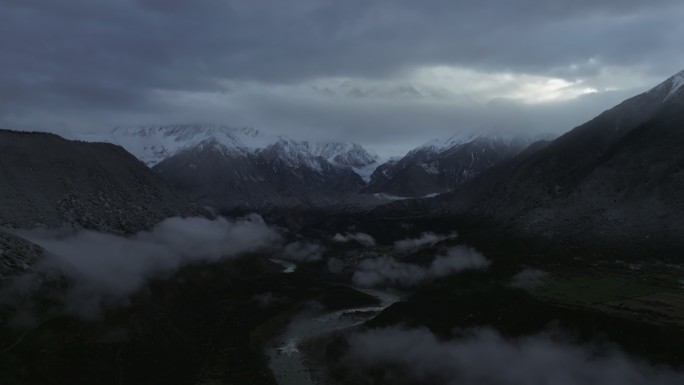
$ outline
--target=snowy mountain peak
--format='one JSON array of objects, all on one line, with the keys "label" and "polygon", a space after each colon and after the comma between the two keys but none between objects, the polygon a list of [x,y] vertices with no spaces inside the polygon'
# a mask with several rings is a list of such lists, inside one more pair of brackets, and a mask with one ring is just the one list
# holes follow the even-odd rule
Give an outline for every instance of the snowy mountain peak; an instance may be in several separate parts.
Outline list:
[{"label": "snowy mountain peak", "polygon": [[675,99],[677,95],[682,93],[680,91],[684,89],[684,69],[666,80],[646,93],[650,94],[654,94],[662,98],[663,102],[669,101]]},{"label": "snowy mountain peak", "polygon": [[681,71],[675,75],[670,79],[671,85],[670,90],[667,97],[664,99],[666,100],[670,99],[672,97],[684,86],[684,71]]},{"label": "snowy mountain peak", "polygon": [[220,145],[234,152],[245,153],[253,153],[256,149],[274,142],[279,138],[263,134],[258,130],[248,127],[233,127],[222,125],[211,125],[185,124],[183,125],[143,126],[123,127],[116,127],[107,135],[98,139],[104,141],[119,144],[135,155],[150,167],[169,157],[174,155],[183,150],[200,145]]},{"label": "snowy mountain peak", "polygon": [[378,161],[378,156],[355,143],[329,142],[322,142],[320,143],[316,143],[312,150],[315,155],[323,157],[331,163],[343,166],[354,167],[363,167]]},{"label": "snowy mountain peak", "polygon": [[222,125],[178,124],[177,125],[117,127],[107,134],[93,139],[119,144],[135,155],[150,167],[184,150],[215,148],[227,156],[253,156],[263,154],[274,160],[278,159],[289,167],[308,167],[320,172],[326,162],[335,167],[362,168],[377,162],[377,156],[369,152],[356,143],[332,142],[317,142],[299,141],[283,136],[269,134],[250,127],[234,127]]},{"label": "snowy mountain peak", "polygon": [[511,133],[493,132],[478,132],[472,131],[454,135],[447,137],[434,139],[411,151],[409,154],[418,152],[441,153],[455,147],[465,145],[477,141],[486,141],[490,143],[504,144],[511,145],[517,143],[527,145],[537,140],[549,139],[553,136],[548,134],[532,135],[524,135]]},{"label": "snowy mountain peak", "polygon": [[453,147],[458,145],[462,145],[470,142],[480,137],[481,134],[473,132],[466,133],[461,133],[447,137],[440,138],[436,138],[415,149],[414,151],[421,150],[425,150],[438,153],[449,149]]},{"label": "snowy mountain peak", "polygon": [[361,146],[354,143],[332,142],[319,142],[297,141],[282,137],[275,143],[259,151],[267,154],[272,158],[276,158],[288,165],[294,167],[300,167],[304,166],[320,172],[326,162],[334,167],[355,168],[362,168],[373,164],[377,162],[378,156],[366,150]]},{"label": "snowy mountain peak", "polygon": [[299,142],[281,137],[277,142],[260,151],[270,159],[279,161],[288,167],[296,168],[305,167],[320,172],[323,170],[322,159],[312,153],[310,143],[305,141]]}]

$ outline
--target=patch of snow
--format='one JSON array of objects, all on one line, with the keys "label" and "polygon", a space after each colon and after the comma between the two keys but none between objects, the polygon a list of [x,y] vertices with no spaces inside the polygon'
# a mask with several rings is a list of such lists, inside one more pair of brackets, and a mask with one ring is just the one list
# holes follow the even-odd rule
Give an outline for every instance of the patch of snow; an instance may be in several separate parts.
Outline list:
[{"label": "patch of snow", "polygon": [[298,342],[296,338],[289,338],[282,346],[278,348],[278,351],[289,356],[296,355],[300,353],[299,349],[298,348]]},{"label": "patch of snow", "polygon": [[331,163],[344,166],[357,167],[362,167],[370,163],[377,161],[378,156],[366,150],[358,144],[346,142],[321,142],[319,143],[312,143],[311,150],[314,155],[323,157]]},{"label": "patch of snow", "polygon": [[297,265],[289,261],[284,260],[280,259],[274,259],[269,259],[273,262],[283,267],[285,269],[281,272],[283,273],[288,274],[295,272],[297,269]]},{"label": "patch of snow", "polygon": [[[398,196],[385,193],[377,193],[372,195],[378,198],[387,200],[392,201],[397,201],[402,200],[413,199],[417,197],[410,197]],[[442,194],[444,193],[442,192],[438,192],[436,193],[432,193],[418,197],[419,198],[433,198]]]},{"label": "patch of snow", "polygon": [[283,162],[292,167],[306,167],[321,172],[325,161],[336,167],[349,167],[362,168],[377,161],[378,157],[357,144],[337,142],[317,142],[298,141],[279,135],[273,135],[248,127],[233,127],[222,125],[163,125],[159,126],[117,127],[107,134],[82,135],[80,139],[88,141],[102,141],[120,145],[144,162],[148,167],[152,167],[163,160],[185,150],[193,148],[203,149],[209,146],[215,147],[228,156],[241,156],[255,154],[268,148],[272,149]]},{"label": "patch of snow", "polygon": [[449,137],[443,138],[437,138],[432,140],[417,148],[416,150],[427,150],[432,151],[437,153],[445,151],[458,145],[462,145],[471,142],[476,139],[482,135],[481,133],[471,132],[467,132],[454,135]]},{"label": "patch of snow", "polygon": [[284,138],[282,138],[276,143],[266,148],[265,150],[275,152],[278,159],[279,159],[289,167],[295,168],[304,167],[314,170],[320,173],[323,171],[323,166],[321,157],[314,155],[311,150],[311,146],[309,142],[299,142]]},{"label": "patch of snow", "polygon": [[379,198],[392,201],[402,200],[413,199],[410,197],[404,197],[392,195],[384,193],[378,193],[374,194],[371,194],[374,196],[378,198]]},{"label": "patch of snow", "polygon": [[420,165],[428,174],[437,175],[439,174],[439,163],[435,161],[431,161],[433,162],[425,162],[420,164]]},{"label": "patch of snow", "polygon": [[671,81],[671,85],[670,90],[668,94],[664,99],[663,101],[666,101],[673,97],[682,86],[684,86],[684,71],[681,71],[675,75],[670,79]]},{"label": "patch of snow", "polygon": [[517,142],[526,143],[531,143],[537,140],[550,139],[556,136],[545,133],[535,135],[523,134],[512,132],[473,131],[456,134],[448,137],[434,139],[411,151],[409,154],[419,151],[428,151],[434,153],[441,153],[450,149],[470,143],[478,139],[507,144],[510,145]]},{"label": "patch of snow", "polygon": [[352,167],[353,171],[359,175],[363,179],[365,183],[370,183],[371,176],[378,167],[384,163],[377,161],[373,162],[368,164],[362,167]]},{"label": "patch of snow", "polygon": [[257,148],[261,148],[277,141],[280,137],[264,134],[257,130],[247,127],[240,128],[221,125],[162,125],[160,126],[144,126],[116,127],[108,133],[100,134],[82,135],[80,139],[88,141],[99,141],[113,143],[121,146],[133,154],[150,167],[169,157],[174,155],[186,149],[198,146],[219,146],[223,148],[230,149],[235,153],[253,153]]},{"label": "patch of snow", "polygon": [[429,194],[426,195],[420,197],[422,198],[432,198],[440,195],[443,193],[433,193]]}]

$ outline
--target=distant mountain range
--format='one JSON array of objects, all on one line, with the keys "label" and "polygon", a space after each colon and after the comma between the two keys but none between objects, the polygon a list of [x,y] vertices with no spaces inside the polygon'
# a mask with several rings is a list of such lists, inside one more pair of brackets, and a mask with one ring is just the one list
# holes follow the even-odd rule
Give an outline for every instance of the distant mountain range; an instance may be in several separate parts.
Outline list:
[{"label": "distant mountain range", "polygon": [[199,203],[221,209],[240,207],[261,208],[270,206],[331,205],[348,195],[354,194],[365,186],[364,179],[377,163],[378,157],[357,144],[350,143],[297,141],[284,136],[270,135],[251,128],[238,128],[226,126],[186,125],[168,125],[162,126],[115,128],[105,139],[122,145],[142,160],[157,173],[181,190],[187,192]]},{"label": "distant mountain range", "polygon": [[450,191],[481,172],[520,152],[532,141],[530,137],[475,133],[458,135],[441,140],[434,140],[413,150],[401,159],[380,163],[377,155],[354,143],[297,141],[286,137],[267,134],[251,128],[203,125],[168,125],[164,126],[119,127],[99,139],[122,145],[176,187],[190,194],[198,203],[220,209],[240,207],[259,208],[274,206],[333,206],[341,202],[406,198],[438,194]]},{"label": "distant mountain range", "polygon": [[352,143],[296,141],[285,136],[269,134],[249,127],[242,128],[220,125],[181,124],[175,125],[116,127],[109,134],[102,135],[97,139],[121,145],[151,167],[188,149],[209,144],[219,146],[236,155],[252,155],[278,144],[286,143],[290,145],[287,152],[281,154],[284,161],[291,167],[309,166],[314,169],[320,169],[319,158],[323,158],[331,164],[336,166],[363,167],[376,161],[377,156],[367,151],[360,146]]}]

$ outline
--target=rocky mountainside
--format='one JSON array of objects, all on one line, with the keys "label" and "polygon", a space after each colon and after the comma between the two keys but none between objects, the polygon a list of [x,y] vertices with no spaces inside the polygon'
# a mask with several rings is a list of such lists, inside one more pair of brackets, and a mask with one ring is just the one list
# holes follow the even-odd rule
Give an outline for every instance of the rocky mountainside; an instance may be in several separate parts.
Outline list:
[{"label": "rocky mountainside", "polygon": [[116,145],[104,143],[90,143],[66,140],[54,134],[21,132],[0,130],[0,227],[31,228],[40,226],[55,227],[67,225],[116,233],[132,233],[148,228],[164,218],[177,215],[197,214],[198,210],[190,206],[186,197],[180,194],[128,152]]},{"label": "rocky mountainside", "polygon": [[16,236],[0,231],[0,289],[5,279],[10,277],[19,276],[31,270],[33,265],[42,259],[44,255],[44,250],[40,247],[28,241]]},{"label": "rocky mountainside", "polygon": [[491,134],[471,133],[453,136],[445,139],[434,140],[409,152],[406,156],[398,160],[394,160],[379,166],[371,176],[370,183],[364,191],[368,193],[382,193],[404,197],[419,197],[448,192],[456,188],[477,175],[502,161],[519,153],[527,147],[532,141],[531,137],[515,136],[507,136],[499,134]]},{"label": "rocky mountainside", "polygon": [[566,239],[615,245],[627,248],[639,244],[663,246],[680,245],[684,227],[684,152],[684,70],[649,91],[629,99],[546,145],[538,145],[482,174],[459,190],[436,200],[450,212],[466,213],[469,217],[501,224],[511,230],[548,239]]},{"label": "rocky mountainside", "polygon": [[336,204],[344,196],[355,193],[365,186],[363,175],[377,163],[377,156],[354,143],[297,141],[283,136],[270,135],[251,128],[238,128],[226,126],[186,125],[160,126],[117,128],[101,139],[121,144],[173,185],[190,194],[196,202],[219,209],[244,208],[256,208],[275,205],[284,206],[315,206]]},{"label": "rocky mountainside", "polygon": [[180,189],[189,193],[197,202],[221,209],[226,209],[239,207],[258,208],[269,206],[323,206],[336,204],[345,194],[353,194],[365,186],[364,180],[353,170],[351,164],[371,160],[352,156],[348,153],[335,153],[329,159],[322,155],[315,155],[319,147],[312,148],[306,143],[282,140],[252,153],[239,152],[215,140],[210,139],[196,146],[188,148],[154,166],[152,170]]}]

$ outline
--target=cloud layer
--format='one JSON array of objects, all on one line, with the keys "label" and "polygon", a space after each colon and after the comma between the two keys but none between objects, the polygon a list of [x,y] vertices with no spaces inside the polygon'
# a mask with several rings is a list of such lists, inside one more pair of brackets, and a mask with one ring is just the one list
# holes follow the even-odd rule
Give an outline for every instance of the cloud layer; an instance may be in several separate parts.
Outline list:
[{"label": "cloud layer", "polygon": [[536,269],[531,268],[527,268],[514,275],[509,283],[511,287],[524,289],[533,288],[544,284],[547,279],[549,278],[550,274],[544,271]]},{"label": "cloud layer", "polygon": [[411,238],[397,241],[394,243],[394,247],[397,251],[402,252],[410,252],[418,250],[422,248],[431,246],[437,243],[445,240],[454,239],[457,237],[457,233],[445,234],[436,234],[432,232],[426,232],[415,238]]},{"label": "cloud layer", "polygon": [[72,234],[62,234],[58,232],[30,231],[22,232],[22,236],[46,249],[48,262],[58,265],[71,282],[72,287],[66,297],[67,311],[87,316],[95,314],[100,310],[100,306],[109,302],[121,300],[141,287],[149,278],[173,272],[183,266],[194,262],[213,261],[239,256],[246,253],[270,250],[281,242],[281,235],[266,224],[259,215],[252,215],[231,221],[223,218],[212,220],[202,218],[171,218],[159,223],[152,231],[139,233],[129,238],[91,231],[82,231]]},{"label": "cloud layer", "polygon": [[352,278],[354,284],[367,287],[380,286],[414,286],[427,281],[451,275],[464,270],[483,269],[488,267],[490,263],[482,254],[470,248],[462,246],[458,246],[450,249],[445,253],[436,257],[428,267],[402,262],[390,257],[385,256],[378,258],[366,259],[360,262]]},{"label": "cloud layer", "polygon": [[337,233],[333,236],[332,241],[340,243],[347,243],[353,241],[357,242],[362,245],[368,247],[373,247],[376,243],[374,238],[368,234],[357,232],[359,233],[347,233],[343,236],[341,233]]},{"label": "cloud layer", "polygon": [[[47,129],[64,133],[105,129],[117,124],[199,122],[250,125],[299,137],[343,138],[381,147],[388,135],[404,147],[429,140],[433,136],[501,124],[563,131],[601,111],[630,93],[652,85],[681,69],[684,58],[679,37],[683,34],[684,4],[677,0],[638,1],[634,0],[562,1],[523,1],[488,0],[476,2],[385,0],[362,1],[296,0],[284,2],[228,0],[113,0],[56,2],[49,0],[7,0],[0,3],[0,51],[0,124],[17,128]],[[500,99],[528,102],[571,99],[593,89],[599,94],[559,104],[533,107],[519,105],[493,119],[487,102]],[[611,89],[630,90],[616,95]],[[570,116],[557,115],[558,108]]]},{"label": "cloud layer", "polygon": [[307,242],[298,241],[289,244],[285,247],[281,256],[282,259],[297,262],[305,262],[303,263],[320,261],[323,256],[324,248],[318,244]]},{"label": "cloud layer", "polygon": [[512,340],[506,339],[491,329],[474,330],[470,336],[458,340],[444,341],[439,339],[427,329],[386,328],[366,331],[352,335],[349,340],[350,348],[343,362],[357,374],[360,368],[369,369],[374,368],[383,370],[383,383],[400,384],[428,383],[433,384],[473,385],[478,384],[505,385],[580,384],[623,385],[651,384],[658,385],[675,384],[684,382],[684,374],[665,369],[656,368],[634,360],[617,351],[601,351],[564,342],[546,335],[541,335]]}]

